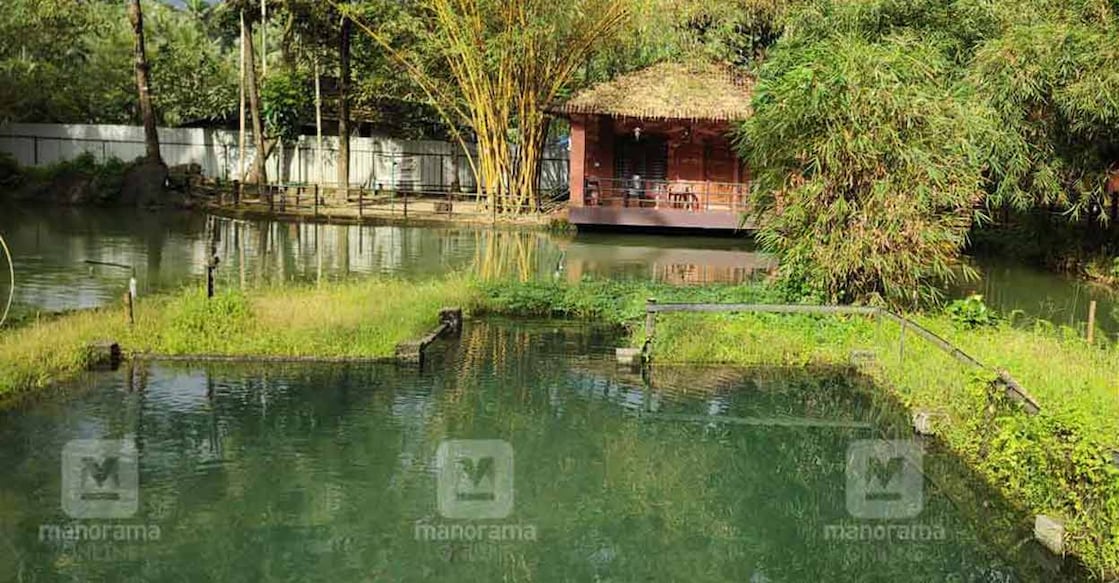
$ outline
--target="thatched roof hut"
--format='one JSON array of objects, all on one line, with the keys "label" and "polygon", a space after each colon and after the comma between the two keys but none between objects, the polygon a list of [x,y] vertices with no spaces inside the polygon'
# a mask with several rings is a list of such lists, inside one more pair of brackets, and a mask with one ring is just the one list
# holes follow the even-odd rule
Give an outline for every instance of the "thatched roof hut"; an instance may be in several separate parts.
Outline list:
[{"label": "thatched roof hut", "polygon": [[711,64],[698,65],[694,64],[661,63],[595,86],[579,92],[564,104],[552,108],[552,112],[566,115],[583,114],[654,119],[737,121],[749,117],[752,83],[749,78],[723,66]]}]

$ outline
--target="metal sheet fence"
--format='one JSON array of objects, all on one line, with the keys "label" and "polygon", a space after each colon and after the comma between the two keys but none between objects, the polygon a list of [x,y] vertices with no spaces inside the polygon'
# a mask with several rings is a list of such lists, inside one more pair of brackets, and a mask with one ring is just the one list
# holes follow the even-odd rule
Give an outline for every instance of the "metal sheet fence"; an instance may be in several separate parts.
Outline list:
[{"label": "metal sheet fence", "polygon": [[[463,190],[473,190],[476,182],[467,157],[459,145],[450,142],[403,140],[381,137],[353,137],[351,141],[350,164],[350,186],[403,190],[446,189],[457,183]],[[144,154],[143,128],[137,126],[61,124],[11,124],[0,126],[0,152],[9,153],[22,166],[45,166],[74,159],[86,152],[101,161],[113,158],[132,160]],[[205,176],[227,180],[239,179],[241,175],[237,132],[198,128],[159,128],[161,154],[168,165],[198,164]],[[315,136],[302,136],[296,144],[276,149],[266,164],[270,180],[285,183],[321,183],[329,186],[337,183],[338,139],[324,137],[321,170]],[[569,169],[568,152],[560,147],[545,152],[540,182],[542,190],[566,189]],[[244,173],[252,171],[256,148],[246,143]]]}]

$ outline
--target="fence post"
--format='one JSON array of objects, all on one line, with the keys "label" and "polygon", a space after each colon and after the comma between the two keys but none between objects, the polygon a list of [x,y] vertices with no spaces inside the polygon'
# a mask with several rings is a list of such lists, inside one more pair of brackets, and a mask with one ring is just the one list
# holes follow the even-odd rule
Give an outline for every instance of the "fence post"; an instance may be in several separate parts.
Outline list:
[{"label": "fence post", "polygon": [[643,363],[648,363],[651,359],[652,344],[655,334],[656,312],[649,309],[656,305],[656,298],[647,298],[645,329],[645,340],[643,345],[641,358]]},{"label": "fence post", "polygon": [[904,363],[905,337],[906,329],[908,320],[902,316],[900,325],[899,344],[899,364]]},{"label": "fence post", "polygon": [[39,155],[39,140],[38,136],[33,136],[33,165],[38,166],[40,158]]},{"label": "fence post", "polygon": [[127,312],[127,321],[130,326],[134,325],[134,307],[132,294],[128,290],[123,294]]},{"label": "fence post", "polygon": [[1095,300],[1091,300],[1089,306],[1087,329],[1087,341],[1089,345],[1093,344],[1094,338],[1094,331],[1096,315],[1097,303]]}]

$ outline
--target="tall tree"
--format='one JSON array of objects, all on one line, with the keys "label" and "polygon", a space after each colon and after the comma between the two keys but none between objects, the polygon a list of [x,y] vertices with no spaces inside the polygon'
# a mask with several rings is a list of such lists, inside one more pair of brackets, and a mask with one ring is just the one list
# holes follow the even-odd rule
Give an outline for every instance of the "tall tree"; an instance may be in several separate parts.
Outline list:
[{"label": "tall tree", "polygon": [[134,38],[134,63],[140,111],[145,132],[146,159],[151,162],[162,163],[156,121],[156,116],[151,97],[149,67],[146,54],[144,37],[142,8],[139,0],[132,0],[129,7],[129,15],[133,30]]},{"label": "tall tree", "polygon": [[259,87],[256,70],[254,45],[253,40],[253,19],[246,18],[245,36],[242,40],[245,51],[246,61],[245,82],[249,100],[251,120],[256,154],[254,158],[255,180],[258,184],[267,184],[266,160],[268,153],[265,136]]},{"label": "tall tree", "polygon": [[350,135],[351,131],[350,108],[351,68],[351,42],[353,22],[349,16],[343,16],[342,20],[339,44],[338,121],[339,152],[338,165],[338,180],[339,186],[348,192],[350,181]]},{"label": "tall tree", "polygon": [[[428,29],[422,42],[441,57],[443,66],[434,70],[408,56],[383,33],[361,24],[370,37],[403,65],[411,78],[421,87],[456,138],[463,144],[477,179],[478,189],[494,212],[518,213],[533,209],[548,126],[545,108],[555,100],[573,79],[576,71],[602,46],[612,42],[628,13],[628,4],[611,0],[572,0],[564,3],[551,0],[424,0],[418,4]],[[471,155],[459,127],[470,127],[477,142],[477,156]],[[447,70],[451,79],[440,76]]]}]

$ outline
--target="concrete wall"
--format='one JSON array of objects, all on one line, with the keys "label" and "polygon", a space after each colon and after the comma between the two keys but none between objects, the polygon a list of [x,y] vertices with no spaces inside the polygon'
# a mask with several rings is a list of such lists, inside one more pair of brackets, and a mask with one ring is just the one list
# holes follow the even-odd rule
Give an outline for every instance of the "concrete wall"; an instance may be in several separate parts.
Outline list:
[{"label": "concrete wall", "polygon": [[[437,141],[412,141],[381,137],[355,137],[351,139],[350,180],[352,186],[374,186],[379,184],[387,188],[417,188],[421,186],[448,186],[456,180],[465,190],[474,188],[474,177],[467,159],[457,144]],[[9,124],[0,126],[0,151],[10,154],[23,166],[43,166],[75,158],[86,151],[101,161],[113,157],[130,161],[144,154],[143,128],[139,126],[60,124]],[[206,176],[231,180],[239,178],[238,132],[198,128],[159,128],[161,155],[169,166],[198,163]],[[320,181],[314,136],[302,136],[296,145],[284,148],[282,159],[278,148],[268,161],[267,170],[271,181],[311,183]],[[568,174],[568,151],[554,148],[545,153],[541,182],[542,188],[551,189],[566,187]],[[322,183],[334,184],[337,177],[337,138],[324,137]],[[248,139],[245,154],[245,172],[251,171],[256,150]]]}]

